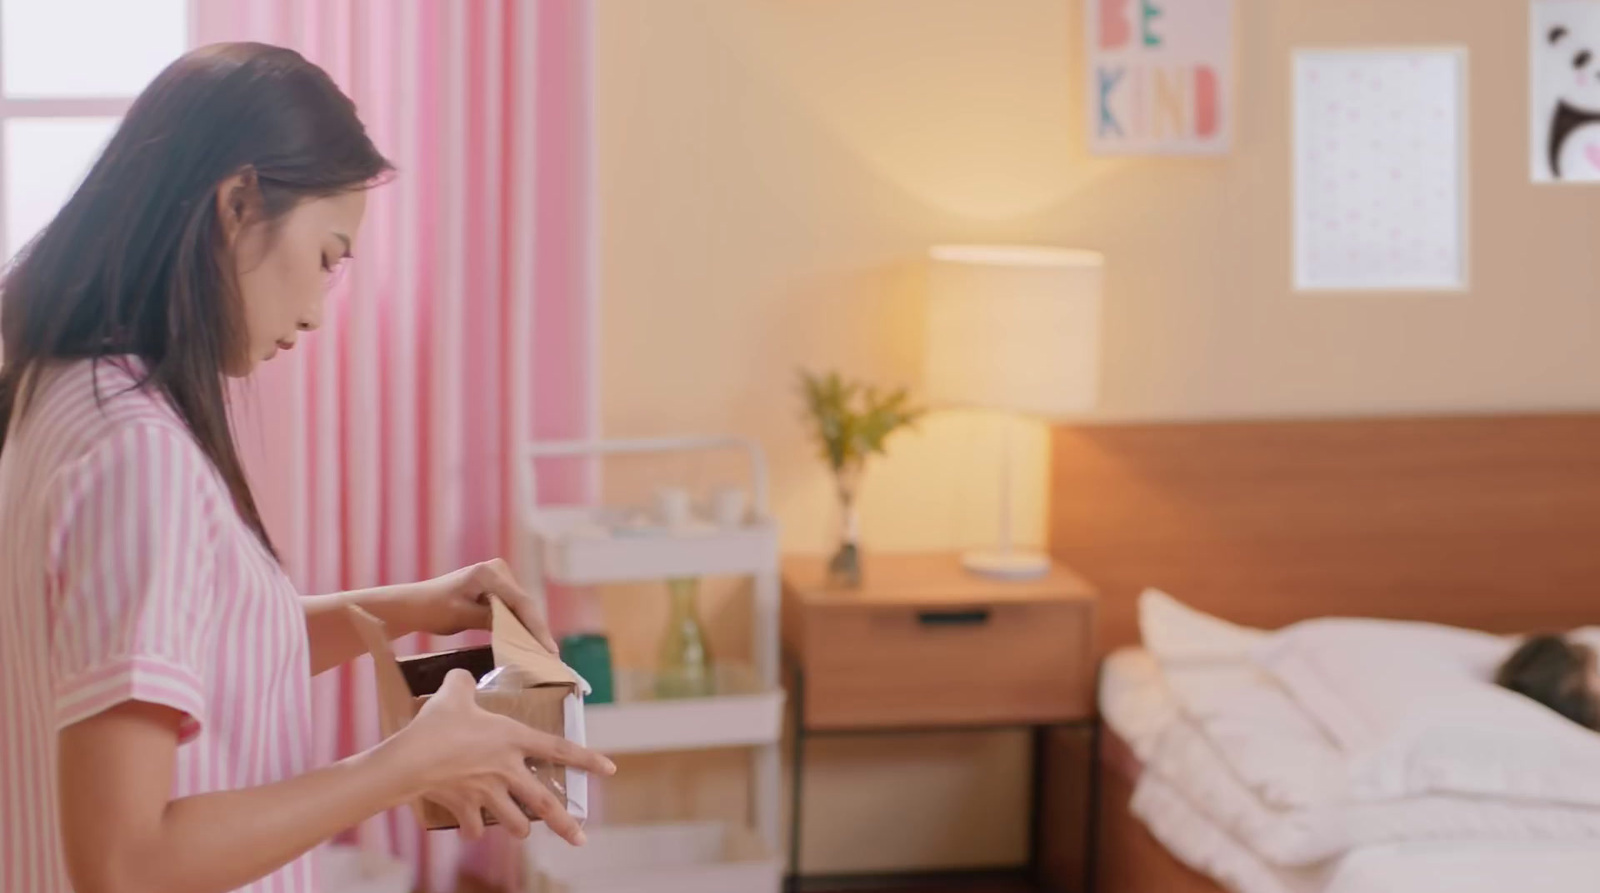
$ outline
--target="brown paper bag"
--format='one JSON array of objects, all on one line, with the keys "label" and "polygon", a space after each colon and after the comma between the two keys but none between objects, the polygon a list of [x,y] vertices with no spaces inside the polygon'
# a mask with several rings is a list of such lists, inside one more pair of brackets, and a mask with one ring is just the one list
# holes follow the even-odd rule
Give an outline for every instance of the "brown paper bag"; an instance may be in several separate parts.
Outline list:
[{"label": "brown paper bag", "polygon": [[[462,667],[482,683],[474,696],[480,708],[511,717],[531,727],[583,745],[582,695],[588,690],[582,679],[540,644],[500,599],[491,597],[492,614],[491,645],[396,659],[382,620],[355,606],[348,607],[352,623],[373,657],[382,735],[387,739],[405,726],[436,691],[450,670]],[[581,820],[587,816],[587,780],[584,772],[541,762],[531,764],[540,779],[557,795],[572,815]],[[437,804],[420,797],[411,806],[424,828],[435,830],[459,827],[452,813]],[[485,821],[492,824],[495,820],[486,812]]]}]

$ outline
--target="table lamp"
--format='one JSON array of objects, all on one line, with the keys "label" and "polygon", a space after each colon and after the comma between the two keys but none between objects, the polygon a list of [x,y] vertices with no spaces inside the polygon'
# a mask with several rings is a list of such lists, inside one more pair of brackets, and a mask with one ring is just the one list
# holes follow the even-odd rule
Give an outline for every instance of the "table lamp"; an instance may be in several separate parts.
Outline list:
[{"label": "table lamp", "polygon": [[[1056,417],[1092,409],[1097,398],[1103,257],[1095,252],[1043,247],[952,245],[930,249],[924,377],[925,398],[935,407],[985,409],[1036,417]],[[1007,419],[999,471],[1001,479],[999,541],[995,549],[969,552],[961,558],[968,572],[1002,579],[1028,579],[1046,574],[1050,564],[1046,555],[1016,548],[1012,541],[1011,419]]]}]

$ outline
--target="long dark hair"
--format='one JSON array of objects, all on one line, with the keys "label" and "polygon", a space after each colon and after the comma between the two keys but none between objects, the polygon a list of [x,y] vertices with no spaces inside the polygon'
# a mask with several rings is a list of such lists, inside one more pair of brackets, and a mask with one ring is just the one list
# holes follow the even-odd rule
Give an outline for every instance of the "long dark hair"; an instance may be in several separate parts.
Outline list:
[{"label": "long dark hair", "polygon": [[1546,705],[1571,721],[1600,732],[1600,696],[1590,688],[1589,677],[1594,668],[1595,654],[1587,645],[1573,642],[1558,634],[1539,634],[1528,637],[1497,670],[1495,683]]},{"label": "long dark hair", "polygon": [[234,263],[226,249],[215,194],[225,180],[239,174],[254,175],[258,219],[270,227],[301,200],[365,188],[392,169],[365,133],[354,106],[325,72],[292,50],[255,43],[229,43],[200,48],[171,63],[139,96],[81,185],[48,226],[18,256],[0,284],[0,328],[5,358],[0,370],[0,451],[13,413],[26,406],[40,376],[29,372],[50,361],[130,355],[141,358],[138,386],[156,389],[171,404],[226,483],[238,513],[275,555],[239,460],[231,424],[224,372],[247,358],[247,336]]}]

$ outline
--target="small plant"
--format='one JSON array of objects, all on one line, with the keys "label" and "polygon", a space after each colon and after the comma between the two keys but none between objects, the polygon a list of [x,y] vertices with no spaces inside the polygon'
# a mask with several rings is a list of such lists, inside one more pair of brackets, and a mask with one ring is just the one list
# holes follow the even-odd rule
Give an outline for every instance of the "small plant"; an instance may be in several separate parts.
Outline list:
[{"label": "small plant", "polygon": [[913,428],[924,411],[911,405],[909,391],[904,387],[885,392],[860,382],[844,380],[836,371],[819,375],[804,371],[800,372],[806,411],[820,454],[833,473],[843,520],[841,543],[829,566],[830,576],[837,585],[860,585],[861,571],[855,501],[866,462],[873,454],[884,455],[888,438],[903,428]]}]

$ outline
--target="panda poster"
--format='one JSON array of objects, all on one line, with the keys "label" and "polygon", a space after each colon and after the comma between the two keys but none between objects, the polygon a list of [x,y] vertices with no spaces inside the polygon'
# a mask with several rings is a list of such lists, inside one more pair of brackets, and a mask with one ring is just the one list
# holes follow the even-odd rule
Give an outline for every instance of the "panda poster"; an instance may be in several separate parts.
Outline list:
[{"label": "panda poster", "polygon": [[1092,153],[1104,155],[1173,154],[1223,154],[1230,149],[1233,130],[1233,0],[1085,0],[1089,143]]},{"label": "panda poster", "polygon": [[1536,0],[1532,5],[1531,48],[1531,147],[1532,179],[1538,183],[1584,182],[1600,184],[1600,3],[1595,0]]}]

